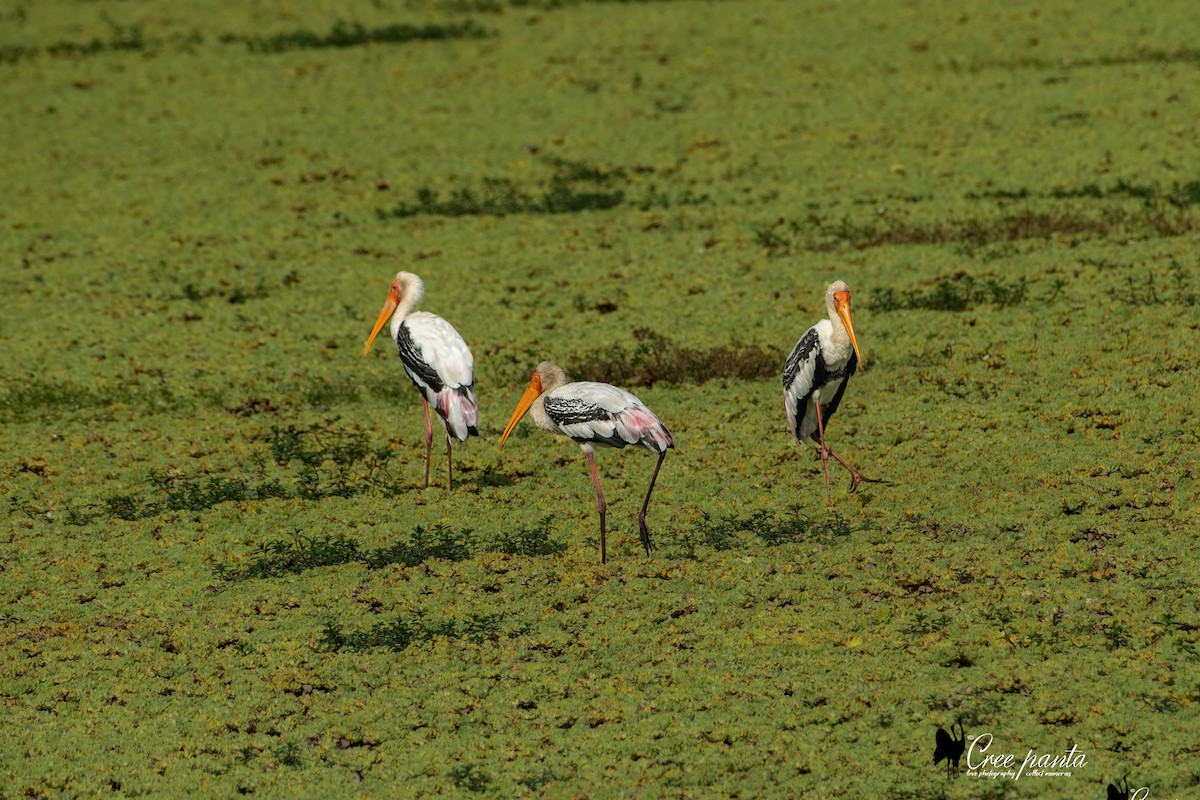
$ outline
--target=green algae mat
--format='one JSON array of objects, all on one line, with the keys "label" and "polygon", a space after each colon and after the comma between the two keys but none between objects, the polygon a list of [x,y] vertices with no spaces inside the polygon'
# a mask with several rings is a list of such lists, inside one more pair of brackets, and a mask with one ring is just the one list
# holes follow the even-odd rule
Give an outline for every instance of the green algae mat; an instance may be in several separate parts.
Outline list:
[{"label": "green algae mat", "polygon": [[[0,796],[1101,798],[1186,798],[1200,793],[1200,574],[1196,562],[1200,302],[1200,18],[1190,2],[1028,4],[482,0],[278,2],[0,1],[0,331],[5,359],[0,381]],[[635,518],[655,459],[645,452],[602,450],[597,458],[609,504],[609,564],[599,564],[593,488],[578,447],[523,423],[501,451],[498,437],[538,360],[636,392],[675,436],[649,510],[656,551],[642,553]],[[361,347],[398,269],[424,277],[427,309],[450,320],[474,350],[481,436],[455,451],[455,488],[446,490],[439,440],[427,490],[420,401],[386,340],[364,359]],[[851,495],[837,466],[829,509],[817,449],[789,440],[782,401],[781,366],[837,277],[849,283],[864,366],[828,429],[829,444],[873,480]]]}]

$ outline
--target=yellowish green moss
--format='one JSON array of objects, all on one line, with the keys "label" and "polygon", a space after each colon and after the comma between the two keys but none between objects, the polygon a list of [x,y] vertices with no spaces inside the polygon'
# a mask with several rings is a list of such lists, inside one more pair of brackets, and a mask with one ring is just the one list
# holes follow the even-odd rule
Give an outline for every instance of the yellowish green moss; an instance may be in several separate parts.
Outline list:
[{"label": "yellowish green moss", "polygon": [[[0,776],[12,795],[513,796],[1097,797],[1123,774],[1158,798],[1194,792],[1200,619],[1195,562],[1200,183],[1195,86],[1200,28],[1189,4],[928,5],[749,2],[490,2],[187,4],[57,1],[0,8],[1,276],[0,463],[6,526],[0,557]],[[676,436],[649,510],[657,552],[642,555],[633,520],[654,461],[633,451],[598,454],[610,507],[609,566],[598,565],[592,489],[578,448],[523,425],[502,452],[497,437],[534,365],[545,357],[635,390]],[[421,490],[422,426],[417,397],[387,347],[360,354],[392,273],[403,267],[425,277],[428,309],[449,318],[474,349],[482,436],[456,452],[457,487]],[[823,288],[837,276],[849,282],[865,362],[830,429],[830,443],[873,479],[853,497],[835,472],[835,516],[825,509],[819,459],[787,438],[778,376],[755,360],[784,353],[822,313]],[[989,731],[1008,752],[1085,750],[1089,763],[1068,779],[950,780],[931,761],[935,730],[961,717],[969,737]],[[689,366],[687,382],[630,363],[659,345]]]}]

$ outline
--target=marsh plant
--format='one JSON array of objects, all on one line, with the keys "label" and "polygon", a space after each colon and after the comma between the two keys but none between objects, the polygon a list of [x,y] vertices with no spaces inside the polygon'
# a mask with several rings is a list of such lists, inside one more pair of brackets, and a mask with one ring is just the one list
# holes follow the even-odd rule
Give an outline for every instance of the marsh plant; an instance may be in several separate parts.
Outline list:
[{"label": "marsh plant", "polygon": [[416,526],[408,539],[387,546],[364,547],[358,539],[340,534],[305,535],[297,530],[288,538],[274,539],[259,546],[250,556],[247,564],[227,563],[216,566],[218,576],[227,581],[240,581],[302,573],[315,568],[357,563],[373,569],[396,565],[411,567],[430,559],[451,562],[463,561],[483,552],[493,551],[520,556],[546,556],[564,552],[566,544],[553,536],[549,517],[537,525],[504,530],[493,540],[482,540],[471,528],[457,528],[440,524],[429,527]]}]

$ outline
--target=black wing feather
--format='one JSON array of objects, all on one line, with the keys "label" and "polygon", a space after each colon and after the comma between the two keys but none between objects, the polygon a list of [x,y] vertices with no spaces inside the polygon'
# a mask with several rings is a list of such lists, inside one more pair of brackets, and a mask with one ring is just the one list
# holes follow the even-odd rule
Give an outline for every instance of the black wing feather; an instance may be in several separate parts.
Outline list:
[{"label": "black wing feather", "polygon": [[798,431],[808,403],[814,390],[824,384],[827,378],[824,360],[821,356],[818,334],[815,326],[807,331],[796,344],[784,365],[783,385],[785,392],[797,378],[801,366],[811,358],[814,362],[814,369],[811,383],[804,392],[796,397],[795,407],[792,411]]},{"label": "black wing feather", "polygon": [[[819,341],[816,328],[812,326],[801,338],[794,347],[784,365],[783,386],[785,390],[791,385],[799,370],[800,365],[807,361],[812,353],[819,349]],[[822,359],[817,355],[813,386],[821,386],[824,382],[824,364]],[[809,387],[810,394],[813,387]]]},{"label": "black wing feather", "polygon": [[[444,386],[441,379],[435,369],[425,362],[418,347],[412,339],[411,332],[407,324],[400,324],[396,342],[397,342],[398,354],[406,370],[416,375],[434,392],[440,392]],[[414,384],[420,386],[415,379]]]},{"label": "black wing feather", "polygon": [[955,743],[950,734],[943,728],[938,728],[935,735],[935,742],[934,763],[935,765],[945,758],[947,759],[952,758],[952,750]]},{"label": "black wing feather", "polygon": [[589,403],[578,398],[544,397],[544,407],[548,416],[557,424],[566,425],[598,421],[609,421],[614,419],[614,413],[596,404]]},{"label": "black wing feather", "polygon": [[[578,398],[544,397],[544,406],[546,413],[555,424],[561,426],[600,421],[612,421],[617,417],[615,413],[596,404],[590,403]],[[571,436],[576,442],[594,441],[602,442],[618,448],[623,448],[629,443],[617,436],[605,437],[593,430],[593,436],[586,438]]]}]

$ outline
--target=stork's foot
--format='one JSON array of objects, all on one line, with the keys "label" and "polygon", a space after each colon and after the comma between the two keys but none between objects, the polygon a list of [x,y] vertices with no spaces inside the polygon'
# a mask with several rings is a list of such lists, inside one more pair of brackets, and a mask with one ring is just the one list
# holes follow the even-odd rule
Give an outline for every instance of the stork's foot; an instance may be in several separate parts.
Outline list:
[{"label": "stork's foot", "polygon": [[882,479],[874,479],[866,477],[854,470],[851,470],[851,482],[849,490],[851,494],[855,493],[860,483],[871,483],[882,484],[890,486],[892,482]]},{"label": "stork's foot", "polygon": [[651,542],[650,533],[644,515],[639,515],[639,535],[647,556],[649,557],[653,548]]}]

